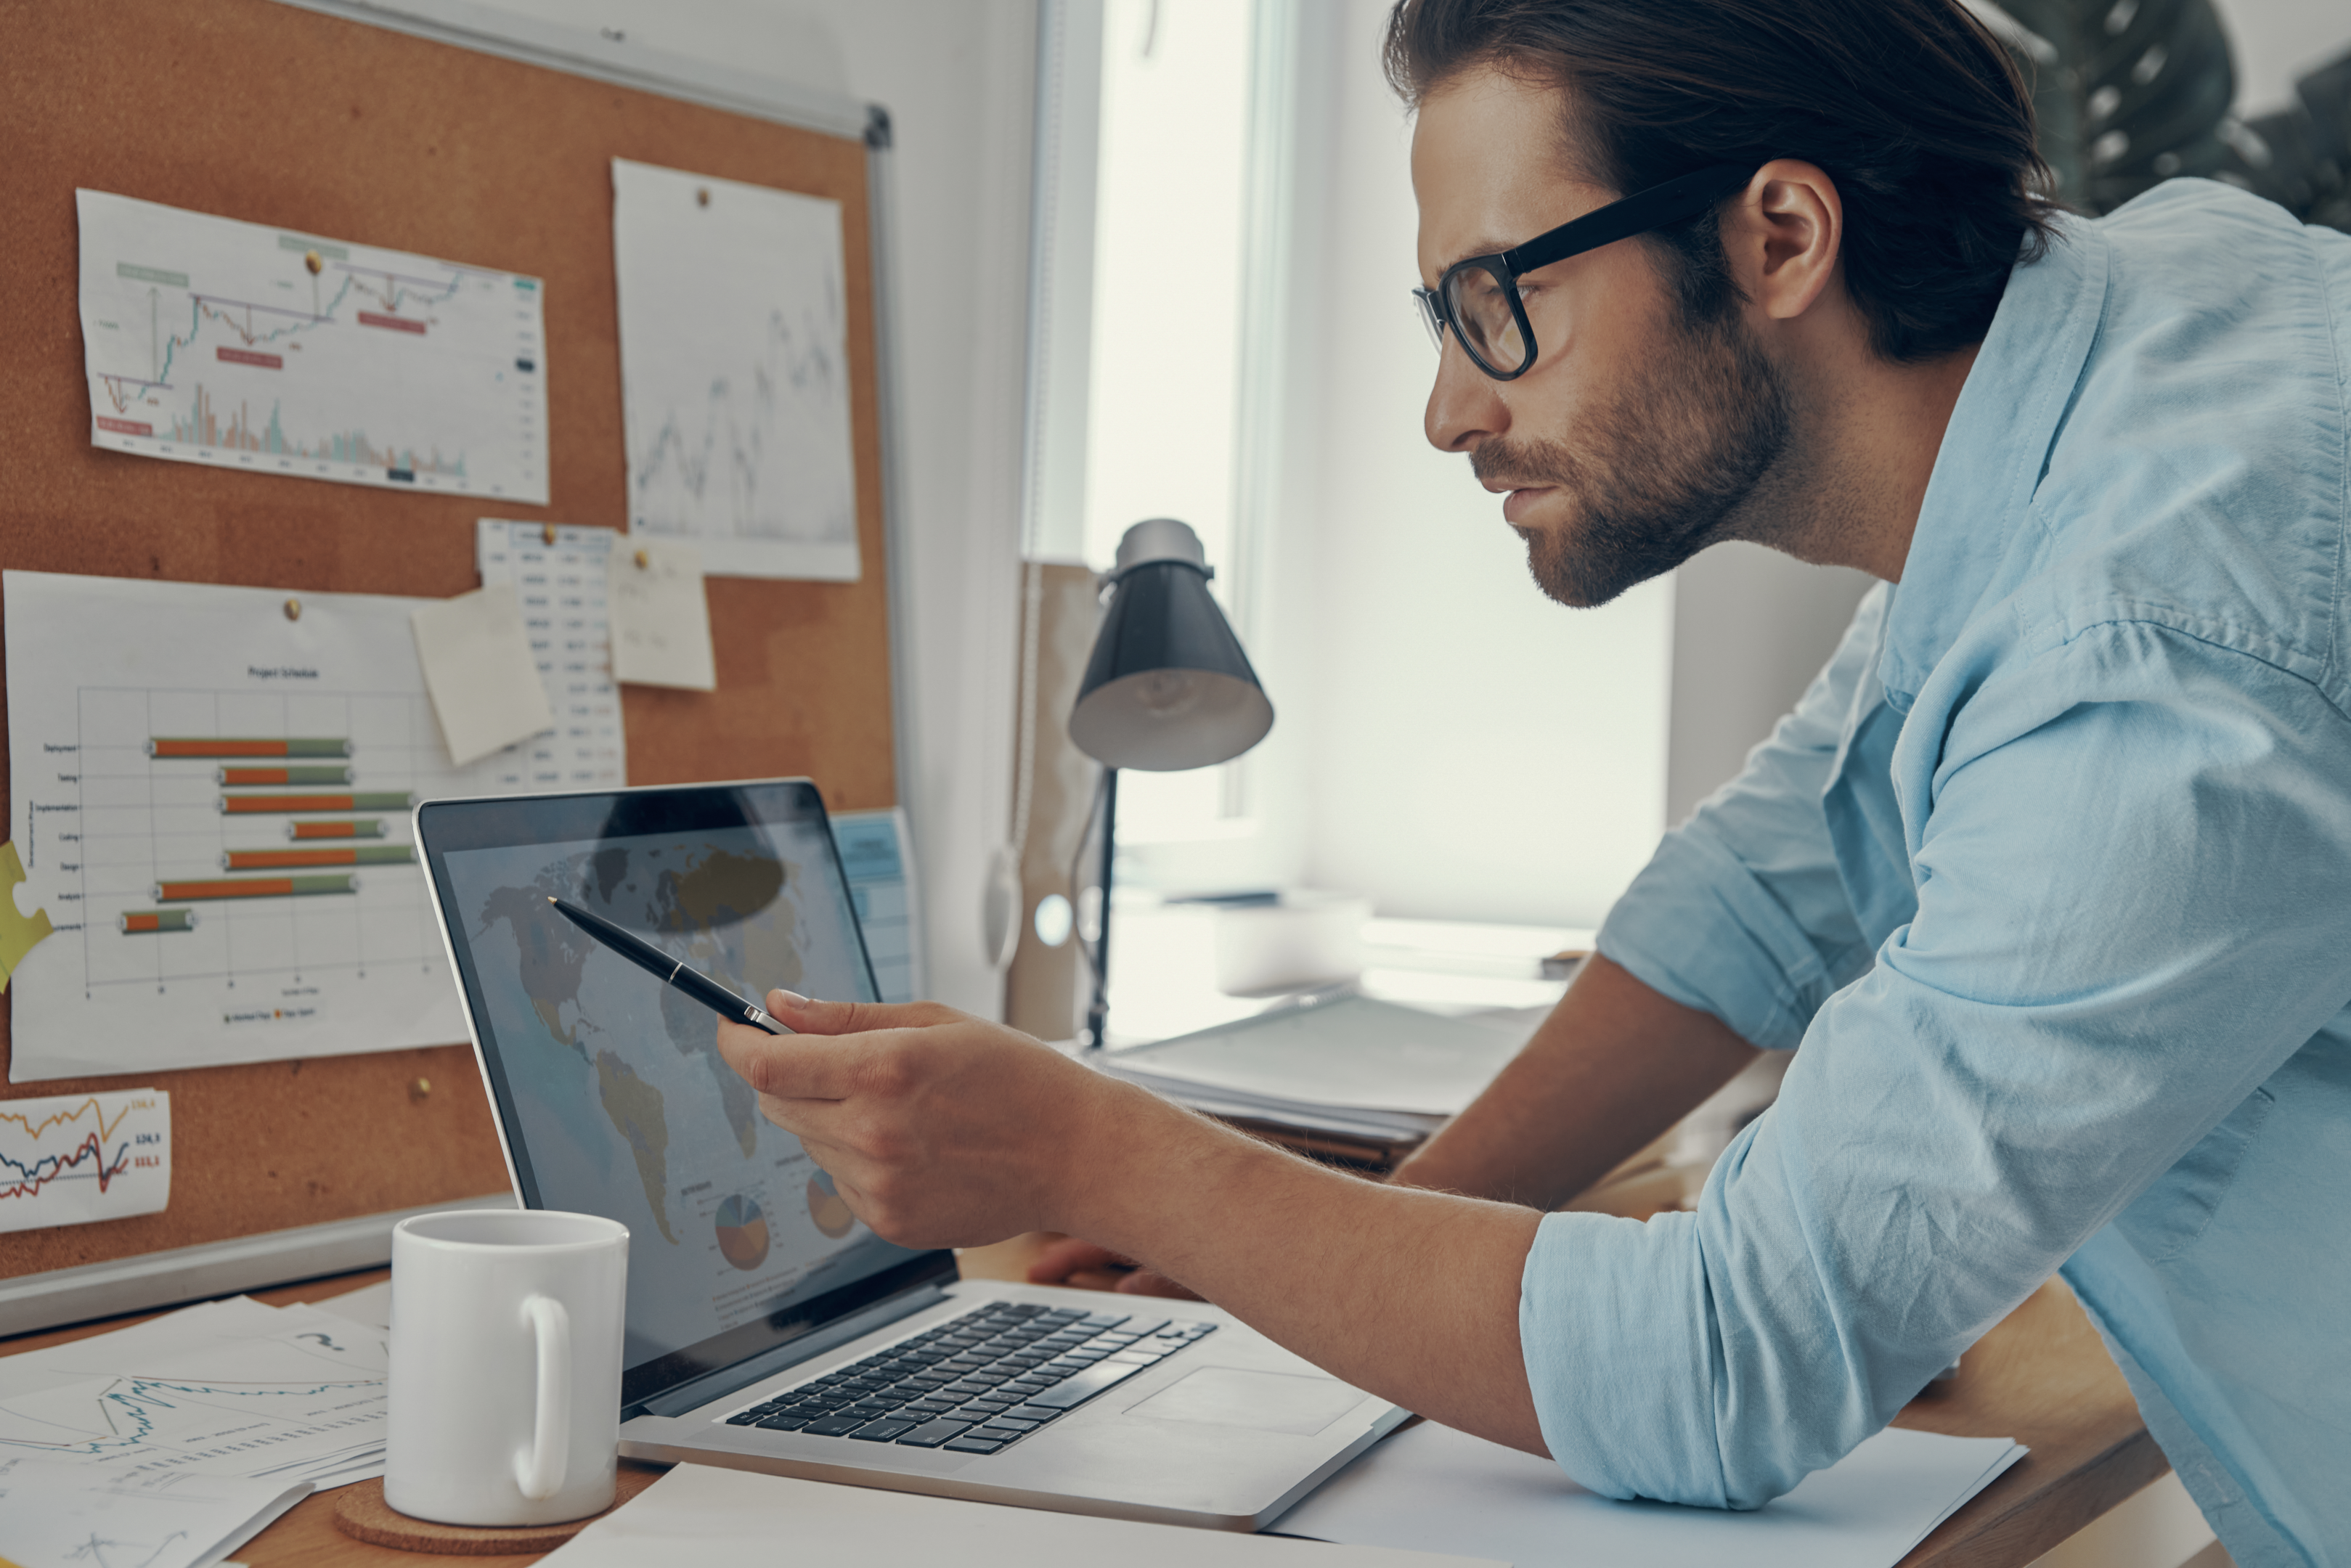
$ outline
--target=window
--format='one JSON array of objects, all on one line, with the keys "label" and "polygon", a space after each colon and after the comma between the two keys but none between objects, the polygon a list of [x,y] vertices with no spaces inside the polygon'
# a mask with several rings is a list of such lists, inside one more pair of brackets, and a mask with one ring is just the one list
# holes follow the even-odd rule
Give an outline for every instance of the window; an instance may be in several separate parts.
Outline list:
[{"label": "window", "polygon": [[[1036,400],[1029,553],[1109,567],[1124,529],[1146,517],[1176,517],[1198,533],[1216,573],[1211,587],[1283,712],[1260,635],[1270,620],[1259,557],[1278,417],[1280,336],[1273,319],[1286,259],[1286,156],[1295,0],[1081,0],[1048,7],[1040,162],[1040,374],[1050,383]],[[1269,744],[1224,767],[1172,774],[1123,773],[1117,814],[1122,877],[1169,888],[1264,886],[1283,879],[1264,810],[1284,749]]]}]

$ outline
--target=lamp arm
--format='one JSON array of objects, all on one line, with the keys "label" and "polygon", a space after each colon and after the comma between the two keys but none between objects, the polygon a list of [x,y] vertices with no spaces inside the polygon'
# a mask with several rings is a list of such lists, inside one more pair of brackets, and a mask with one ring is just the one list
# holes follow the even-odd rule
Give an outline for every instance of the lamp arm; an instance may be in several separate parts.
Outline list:
[{"label": "lamp arm", "polygon": [[1075,939],[1089,973],[1089,1001],[1080,1042],[1085,1050],[1100,1049],[1103,1045],[1106,1011],[1109,915],[1113,858],[1114,848],[1115,768],[1103,767],[1080,833],[1068,878],[1073,903],[1082,893],[1084,862],[1093,841],[1093,828],[1098,814],[1102,824],[1102,850],[1099,866],[1099,895],[1096,934],[1090,942],[1081,921],[1076,924]]}]

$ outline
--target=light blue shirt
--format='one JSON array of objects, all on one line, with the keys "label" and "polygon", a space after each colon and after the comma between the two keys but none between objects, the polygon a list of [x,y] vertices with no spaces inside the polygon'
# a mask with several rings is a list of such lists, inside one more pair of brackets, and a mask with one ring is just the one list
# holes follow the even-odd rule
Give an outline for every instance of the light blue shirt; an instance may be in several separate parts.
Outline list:
[{"label": "light blue shirt", "polygon": [[1830,664],[1739,777],[1671,833],[1605,923],[1599,949],[1650,986],[1768,1048],[1801,1047],[1775,1106],[1732,1143],[1691,1213],[1641,1223],[1579,1213],[1547,1217],[1522,1274],[1521,1342],[1545,1439],[1566,1472],[1605,1494],[1754,1508],[1853,1448],[2052,1273],[2061,1270],[2106,1337],[2157,1438],[2240,1565],[2351,1563],[2351,600],[2346,362],[2351,351],[2351,241],[2220,184],[2179,180],[2096,222],[2065,221],[2062,244],[2015,272],[1944,437],[1900,584],[1871,592]]}]

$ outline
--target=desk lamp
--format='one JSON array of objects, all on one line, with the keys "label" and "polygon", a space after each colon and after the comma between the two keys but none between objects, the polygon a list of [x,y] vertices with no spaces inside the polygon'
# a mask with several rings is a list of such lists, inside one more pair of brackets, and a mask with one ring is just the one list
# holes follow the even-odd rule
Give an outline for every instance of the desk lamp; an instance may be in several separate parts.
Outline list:
[{"label": "desk lamp", "polygon": [[[1134,525],[1123,537],[1105,585],[1108,601],[1067,728],[1072,743],[1105,766],[1096,800],[1102,823],[1099,918],[1093,934],[1077,933],[1092,979],[1083,1044],[1096,1050],[1104,1044],[1109,922],[1117,770],[1180,771],[1224,763],[1249,749],[1271,729],[1274,713],[1234,632],[1207,589],[1213,573],[1197,536],[1187,525],[1171,518],[1151,518]],[[1081,857],[1091,835],[1081,832]]]}]

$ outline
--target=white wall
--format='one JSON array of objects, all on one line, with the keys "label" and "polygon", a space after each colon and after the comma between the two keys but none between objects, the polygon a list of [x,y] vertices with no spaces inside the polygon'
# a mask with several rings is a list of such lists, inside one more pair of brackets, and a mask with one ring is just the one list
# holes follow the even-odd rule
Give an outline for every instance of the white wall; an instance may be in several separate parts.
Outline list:
[{"label": "white wall", "polygon": [[2246,119],[2277,110],[2291,102],[2294,79],[2351,47],[2351,6],[2339,0],[2216,0],[2216,7],[2231,39],[2237,75],[2237,112]]},{"label": "white wall", "polygon": [[926,884],[925,923],[932,995],[991,1018],[1001,1010],[1000,981],[978,951],[979,880],[987,852],[1006,834],[1011,768],[1036,0],[498,0],[496,9],[540,21],[619,31],[627,42],[779,78],[797,86],[884,106],[895,128],[890,225],[896,262],[895,315],[900,494],[897,508],[908,580],[901,585],[908,667],[898,674],[911,749],[900,767]]},{"label": "white wall", "polygon": [[1382,0],[1345,0],[1334,8],[1335,131],[1322,178],[1332,218],[1318,276],[1324,309],[1317,361],[1300,370],[1318,392],[1322,417],[1308,460],[1320,464],[1312,512],[1291,519],[1312,528],[1311,577],[1285,583],[1284,615],[1295,595],[1311,596],[1317,642],[1289,709],[1311,728],[1307,879],[1315,885],[1370,894],[1383,914],[1578,925],[1594,923],[1650,853],[1664,821],[1671,584],[1651,583],[1602,611],[1568,611],[1542,598],[1529,578],[1522,547],[1460,458],[1426,445],[1420,421],[1435,356],[1411,306],[1416,218],[1407,172],[1408,122],[1376,67]]}]

